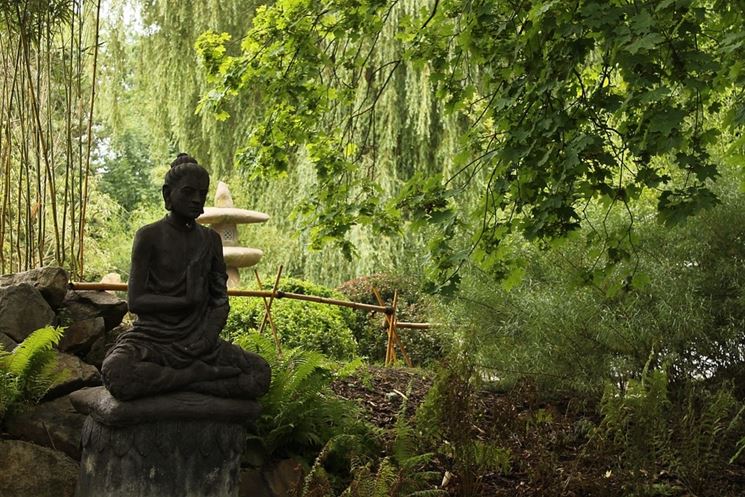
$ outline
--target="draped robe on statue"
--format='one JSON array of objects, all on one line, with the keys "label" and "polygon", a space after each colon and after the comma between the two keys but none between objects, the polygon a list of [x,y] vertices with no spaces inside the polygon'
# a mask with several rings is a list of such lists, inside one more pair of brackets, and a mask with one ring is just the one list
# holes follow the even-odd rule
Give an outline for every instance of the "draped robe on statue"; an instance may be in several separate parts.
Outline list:
[{"label": "draped robe on statue", "polygon": [[[194,223],[189,227],[179,225],[166,218],[139,229],[134,240],[130,281],[130,307],[138,315],[133,329],[122,334],[107,355],[102,370],[104,383],[114,396],[125,400],[175,390],[187,390],[227,397],[255,398],[266,392],[270,377],[269,367],[263,358],[218,338],[227,318],[229,308],[226,284],[227,279],[220,238],[215,231]],[[158,298],[166,302],[169,297],[183,300],[189,291],[205,296],[188,306],[157,306]],[[149,305],[138,304],[139,291],[153,300]]]}]

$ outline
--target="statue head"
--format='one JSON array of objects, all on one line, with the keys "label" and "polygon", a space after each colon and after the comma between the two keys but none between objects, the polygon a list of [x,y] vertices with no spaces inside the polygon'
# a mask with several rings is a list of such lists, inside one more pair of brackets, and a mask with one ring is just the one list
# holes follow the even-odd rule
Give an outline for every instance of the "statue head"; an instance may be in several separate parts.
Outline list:
[{"label": "statue head", "polygon": [[202,214],[209,186],[209,175],[206,169],[199,165],[195,159],[184,153],[180,153],[172,163],[169,170],[165,176],[162,191],[166,209],[187,220],[193,220]]}]

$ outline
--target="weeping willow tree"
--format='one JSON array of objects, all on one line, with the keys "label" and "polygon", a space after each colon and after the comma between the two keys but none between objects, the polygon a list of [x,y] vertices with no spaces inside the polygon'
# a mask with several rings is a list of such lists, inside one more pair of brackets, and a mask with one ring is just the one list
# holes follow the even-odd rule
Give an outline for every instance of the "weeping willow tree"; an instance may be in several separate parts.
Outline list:
[{"label": "weeping willow tree", "polygon": [[[400,219],[436,228],[440,233],[429,246],[437,277],[452,287],[461,266],[470,261],[504,274],[505,241],[519,236],[544,245],[588,225],[588,245],[600,247],[599,266],[611,267],[636,251],[634,205],[655,203],[658,218],[669,226],[719,202],[711,186],[721,170],[722,158],[741,157],[742,102],[744,10],[740,3],[711,0],[624,1],[568,0],[510,2],[454,0],[409,1],[405,0],[278,0],[257,12],[238,53],[231,51],[227,35],[206,32],[197,45],[212,82],[201,107],[224,119],[233,97],[259,92],[262,104],[238,162],[258,178],[294,173],[299,153],[313,166],[316,180],[302,211],[310,224],[313,245],[329,240],[349,254],[356,226],[366,225],[385,237]],[[388,142],[403,159],[411,148],[402,147],[414,126],[410,116],[388,136],[378,124],[383,104],[410,71],[431,86],[460,136],[456,150],[451,149],[430,169],[419,161],[399,194],[390,196],[378,153]],[[626,216],[625,226],[613,233],[603,220],[613,211]],[[432,135],[419,145],[439,150],[443,141]],[[410,101],[396,100],[403,113]],[[418,93],[424,103],[432,92]],[[474,195],[479,199],[476,210],[470,201]]]},{"label": "weeping willow tree", "polygon": [[[251,149],[245,145],[256,135],[267,89],[259,84],[223,103],[217,116],[209,112],[195,112],[202,96],[209,93],[214,81],[204,70],[204,39],[197,54],[193,48],[202,32],[220,33],[221,46],[229,53],[238,53],[255,11],[254,5],[236,1],[207,2],[199,5],[167,0],[148,2],[114,1],[104,29],[108,43],[102,66],[102,115],[114,138],[135,132],[155,164],[167,164],[169,155],[186,149],[210,168],[214,178],[229,182],[237,205],[268,212],[272,217],[269,224],[242,228],[242,244],[262,248],[266,254],[261,264],[270,272],[281,263],[289,273],[334,285],[349,278],[403,265],[419,271],[431,233],[405,233],[398,229],[399,219],[375,216],[387,229],[380,233],[347,219],[357,216],[365,207],[352,207],[357,213],[338,211],[325,215],[350,233],[346,240],[332,245],[322,242],[338,238],[333,229],[324,231],[321,223],[309,224],[304,213],[316,209],[319,201],[307,195],[318,190],[319,178],[315,165],[318,158],[296,144],[291,136],[274,136],[275,149],[289,164],[277,175],[259,175],[247,165]],[[354,79],[349,106],[337,108],[330,119],[342,118],[351,105],[367,106],[375,94],[375,111],[361,114],[343,147],[346,153],[363,158],[367,186],[377,184],[373,192],[361,184],[347,185],[350,196],[359,194],[382,202],[393,199],[412,176],[433,177],[452,167],[461,128],[455,116],[446,113],[427,72],[403,61],[392,72],[336,69]],[[406,1],[389,10],[376,40],[364,48],[370,67],[380,66],[397,57],[403,46],[397,35],[402,23],[417,10],[417,2]],[[306,109],[306,119],[329,119],[322,109]],[[136,26],[126,23],[127,12],[136,14]],[[154,176],[159,180],[163,170],[155,166]]]},{"label": "weeping willow tree", "polygon": [[0,179],[0,269],[4,272],[20,271],[47,264],[65,266],[78,276],[83,273],[84,245],[93,137],[92,133],[100,4],[99,0],[0,1],[0,63],[2,67],[0,78]]},{"label": "weeping willow tree", "polygon": [[213,0],[205,2],[184,2],[173,0],[146,2],[135,0],[109,0],[109,13],[102,28],[108,43],[106,52],[102,58],[102,121],[109,129],[110,135],[115,138],[134,132],[149,151],[149,155],[155,164],[169,163],[171,154],[186,150],[206,165],[215,174],[229,175],[236,141],[242,136],[241,124],[251,112],[251,105],[242,99],[231,105],[237,119],[227,124],[202,118],[194,113],[200,97],[206,89],[205,78],[197,65],[193,45],[199,34],[208,29],[218,29],[238,35],[243,29],[243,23],[253,15],[254,3],[236,0]]}]

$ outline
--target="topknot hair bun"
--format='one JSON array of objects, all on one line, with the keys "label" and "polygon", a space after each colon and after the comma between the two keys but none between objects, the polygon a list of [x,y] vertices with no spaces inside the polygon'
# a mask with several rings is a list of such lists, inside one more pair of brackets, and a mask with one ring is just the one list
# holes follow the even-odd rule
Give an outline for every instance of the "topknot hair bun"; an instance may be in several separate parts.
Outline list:
[{"label": "topknot hair bun", "polygon": [[171,164],[170,167],[172,168],[178,165],[183,164],[198,164],[198,162],[193,158],[186,153],[179,153],[176,158]]}]

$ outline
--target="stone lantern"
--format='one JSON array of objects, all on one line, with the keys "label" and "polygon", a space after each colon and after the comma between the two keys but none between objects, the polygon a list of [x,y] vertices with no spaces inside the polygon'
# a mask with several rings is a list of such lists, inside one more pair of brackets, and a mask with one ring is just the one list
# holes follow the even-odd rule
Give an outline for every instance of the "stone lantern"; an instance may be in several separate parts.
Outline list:
[{"label": "stone lantern", "polygon": [[253,266],[262,258],[263,253],[261,249],[242,247],[238,246],[238,235],[237,224],[256,223],[262,223],[268,220],[269,216],[263,213],[234,207],[233,201],[228,186],[223,182],[218,182],[215,198],[215,207],[204,207],[204,213],[196,220],[201,224],[208,224],[221,235],[223,247],[223,254],[227,268],[228,282],[228,287],[233,288],[239,285],[240,281],[239,268]]}]

